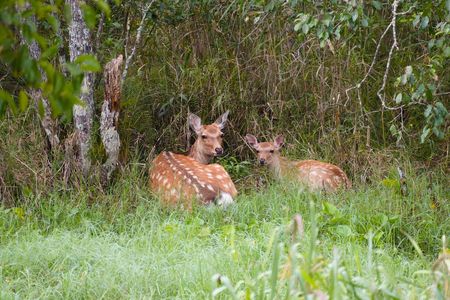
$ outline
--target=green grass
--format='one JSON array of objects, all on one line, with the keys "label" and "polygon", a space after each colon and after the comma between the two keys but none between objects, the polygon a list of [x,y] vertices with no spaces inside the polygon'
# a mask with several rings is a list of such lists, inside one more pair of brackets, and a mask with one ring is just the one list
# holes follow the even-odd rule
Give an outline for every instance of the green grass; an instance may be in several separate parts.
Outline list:
[{"label": "green grass", "polygon": [[[335,299],[347,298],[380,299],[388,298],[414,299],[436,297],[442,292],[442,278],[431,272],[431,267],[442,248],[442,235],[450,233],[448,193],[440,183],[428,191],[425,177],[410,179],[410,196],[401,198],[394,188],[381,184],[332,195],[311,193],[287,184],[274,184],[262,190],[239,195],[236,205],[224,211],[213,207],[196,207],[192,213],[162,207],[151,195],[145,186],[145,179],[133,171],[120,179],[107,193],[100,193],[93,188],[65,191],[56,189],[47,195],[30,195],[20,208],[0,209],[0,299],[57,299],[61,298],[106,299],[167,298],[174,299],[231,298],[245,299],[247,295],[259,299],[279,299],[324,293]],[[304,220],[305,234],[292,239],[292,217],[299,213]],[[431,205],[432,200],[439,204],[437,208]]]}]

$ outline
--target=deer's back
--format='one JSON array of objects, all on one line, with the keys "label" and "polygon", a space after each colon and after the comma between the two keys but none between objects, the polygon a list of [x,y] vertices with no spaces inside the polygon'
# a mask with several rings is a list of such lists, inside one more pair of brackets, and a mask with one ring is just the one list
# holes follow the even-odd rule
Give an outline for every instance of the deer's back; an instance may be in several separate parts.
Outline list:
[{"label": "deer's back", "polygon": [[332,164],[314,160],[304,160],[302,161],[297,161],[293,162],[293,164],[297,170],[297,174],[300,181],[304,183],[312,189],[317,190],[334,191],[340,188],[351,188],[351,183],[344,171],[340,168]]}]

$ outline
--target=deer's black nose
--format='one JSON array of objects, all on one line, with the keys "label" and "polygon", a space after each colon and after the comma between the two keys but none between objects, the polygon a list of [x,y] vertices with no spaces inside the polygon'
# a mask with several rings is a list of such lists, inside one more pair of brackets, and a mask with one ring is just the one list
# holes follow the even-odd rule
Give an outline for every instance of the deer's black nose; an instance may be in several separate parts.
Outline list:
[{"label": "deer's black nose", "polygon": [[223,153],[223,148],[215,148],[215,151],[217,155],[222,155]]},{"label": "deer's black nose", "polygon": [[259,161],[260,165],[264,165],[266,162],[266,160],[264,159],[260,159]]}]

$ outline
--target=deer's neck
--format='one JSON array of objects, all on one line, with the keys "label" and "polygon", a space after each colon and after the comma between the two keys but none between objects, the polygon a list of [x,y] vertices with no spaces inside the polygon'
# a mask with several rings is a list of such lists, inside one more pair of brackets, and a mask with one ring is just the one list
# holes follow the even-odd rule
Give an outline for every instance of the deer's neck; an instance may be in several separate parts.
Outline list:
[{"label": "deer's neck", "polygon": [[209,164],[211,161],[213,157],[211,156],[206,155],[200,151],[199,142],[199,140],[195,140],[197,141],[194,143],[190,149],[188,156],[193,158],[197,161],[203,164]]},{"label": "deer's neck", "polygon": [[270,169],[277,178],[280,178],[285,175],[290,165],[290,161],[286,158],[283,157],[279,155],[273,156],[272,163],[268,165]]}]

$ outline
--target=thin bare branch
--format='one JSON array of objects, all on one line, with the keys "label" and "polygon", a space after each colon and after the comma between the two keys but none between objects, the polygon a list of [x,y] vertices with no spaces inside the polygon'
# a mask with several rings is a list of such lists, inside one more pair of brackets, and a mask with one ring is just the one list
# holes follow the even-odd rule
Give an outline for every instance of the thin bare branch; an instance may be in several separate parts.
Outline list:
[{"label": "thin bare branch", "polygon": [[122,85],[125,80],[127,75],[129,66],[135,54],[138,44],[140,43],[142,32],[147,14],[151,6],[155,1],[156,0],[152,0],[143,8],[141,21],[139,26],[137,30],[136,39],[130,55],[126,55],[126,60],[124,68],[122,75]]}]

